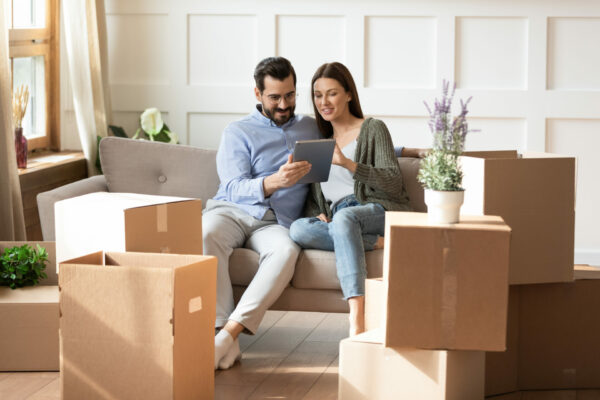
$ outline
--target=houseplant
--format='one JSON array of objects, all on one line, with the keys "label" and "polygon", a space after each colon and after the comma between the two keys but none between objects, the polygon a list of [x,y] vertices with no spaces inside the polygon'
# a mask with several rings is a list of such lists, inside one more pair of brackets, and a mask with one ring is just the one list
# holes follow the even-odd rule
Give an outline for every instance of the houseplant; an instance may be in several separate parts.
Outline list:
[{"label": "houseplant", "polygon": [[449,82],[443,80],[443,95],[441,100],[435,99],[433,110],[425,101],[426,107],[430,116],[429,127],[433,137],[433,144],[431,152],[422,160],[417,178],[425,190],[425,202],[427,206],[430,221],[438,223],[456,223],[459,219],[459,213],[464,197],[464,190],[462,186],[462,172],[458,157],[463,153],[466,137],[469,131],[466,116],[468,112],[467,107],[471,97],[465,102],[461,101],[461,113],[452,119],[451,108],[456,86],[454,85],[450,94],[449,92]]},{"label": "houseplant", "polygon": [[44,271],[48,260],[48,254],[46,250],[38,244],[36,250],[26,243],[22,246],[16,246],[5,249],[3,254],[0,258],[0,286],[7,286],[14,289],[26,286],[38,285],[40,279],[48,278]]},{"label": "houseplant", "polygon": [[[160,111],[156,108],[148,108],[140,115],[139,126],[132,138],[133,139],[142,139],[176,144],[179,143],[177,133],[170,131],[170,130],[163,120]],[[109,125],[110,132],[115,136],[125,138],[129,137],[122,127],[113,125]],[[99,154],[99,143],[102,138],[101,136],[97,136],[97,145],[96,166],[102,174],[102,171]]]}]

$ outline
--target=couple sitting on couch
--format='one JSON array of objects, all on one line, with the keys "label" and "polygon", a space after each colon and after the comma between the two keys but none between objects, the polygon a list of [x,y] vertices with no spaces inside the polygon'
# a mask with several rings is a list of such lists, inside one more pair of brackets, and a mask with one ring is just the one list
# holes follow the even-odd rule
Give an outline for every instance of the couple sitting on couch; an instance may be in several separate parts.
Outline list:
[{"label": "couple sitting on couch", "polygon": [[[243,332],[254,334],[267,310],[277,299],[292,278],[300,247],[335,251],[337,272],[344,296],[348,301],[350,312],[350,335],[364,331],[364,283],[366,276],[365,250],[373,250],[384,232],[385,210],[408,210],[408,199],[390,135],[384,122],[370,118],[364,118],[353,79],[347,68],[339,63],[323,64],[314,75],[310,86],[316,119],[294,114],[296,95],[296,75],[289,61],[281,56],[262,60],[255,69],[255,96],[259,103],[253,113],[231,124],[224,130],[217,156],[217,168],[221,184],[216,196],[207,202],[203,215],[204,254],[217,256],[218,262],[216,327],[221,329],[215,337],[215,368],[228,369],[241,357],[238,336]],[[310,171],[311,166],[306,161],[292,162],[291,150],[297,140],[325,138],[336,140],[329,180],[321,184],[297,184],[298,180]],[[259,253],[259,269],[235,308],[229,272],[229,258],[234,248],[245,246]],[[403,148],[402,155],[423,156],[423,150]]]}]

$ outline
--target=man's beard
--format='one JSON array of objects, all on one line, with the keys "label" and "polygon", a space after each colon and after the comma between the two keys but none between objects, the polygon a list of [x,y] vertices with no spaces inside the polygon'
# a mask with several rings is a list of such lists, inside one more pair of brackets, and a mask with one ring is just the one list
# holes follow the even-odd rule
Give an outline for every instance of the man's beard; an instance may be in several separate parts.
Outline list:
[{"label": "man's beard", "polygon": [[[264,114],[278,126],[282,125],[289,121],[294,115],[295,105],[289,107],[285,109],[283,109],[276,107],[269,109],[263,104],[262,109],[263,107]],[[275,112],[285,112],[289,110],[289,114],[281,118],[277,119],[275,116]]]}]

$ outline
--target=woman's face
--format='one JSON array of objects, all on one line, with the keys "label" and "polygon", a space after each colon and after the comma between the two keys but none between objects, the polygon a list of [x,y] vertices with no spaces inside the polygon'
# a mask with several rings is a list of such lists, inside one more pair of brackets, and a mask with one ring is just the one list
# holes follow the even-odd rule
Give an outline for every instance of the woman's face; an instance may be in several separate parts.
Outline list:
[{"label": "woman's face", "polygon": [[313,101],[320,115],[327,121],[331,122],[341,117],[346,117],[349,113],[349,109],[348,104],[351,99],[350,93],[346,91],[343,87],[337,80],[330,78],[318,78],[314,84],[314,94]]}]

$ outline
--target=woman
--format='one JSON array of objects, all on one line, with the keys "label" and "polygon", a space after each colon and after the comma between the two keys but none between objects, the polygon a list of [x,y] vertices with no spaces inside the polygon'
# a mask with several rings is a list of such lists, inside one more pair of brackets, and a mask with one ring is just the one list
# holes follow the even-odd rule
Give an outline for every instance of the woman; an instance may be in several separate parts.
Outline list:
[{"label": "woman", "polygon": [[[312,184],[305,206],[305,214],[309,217],[297,220],[290,227],[290,237],[304,248],[312,248],[331,251],[335,251],[337,273],[344,296],[350,307],[350,336],[364,332],[364,283],[366,276],[365,250],[372,250],[378,246],[378,237],[384,234],[385,211],[409,211],[408,199],[390,135],[385,124],[381,121],[363,116],[354,80],[346,67],[339,62],[323,64],[314,74],[311,85],[311,92],[316,120],[321,133],[327,138],[334,137],[336,143],[328,182]],[[403,155],[422,156],[423,150],[403,148]]]}]

